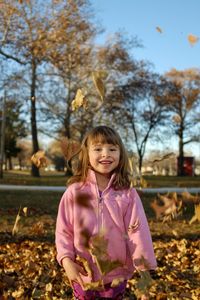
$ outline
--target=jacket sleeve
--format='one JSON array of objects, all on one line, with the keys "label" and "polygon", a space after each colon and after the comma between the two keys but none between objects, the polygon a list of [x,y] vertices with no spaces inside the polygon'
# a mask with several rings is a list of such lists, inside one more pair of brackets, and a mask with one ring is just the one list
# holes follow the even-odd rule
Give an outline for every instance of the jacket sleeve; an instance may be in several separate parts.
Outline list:
[{"label": "jacket sleeve", "polygon": [[142,271],[146,270],[155,269],[157,266],[155,255],[154,253],[152,240],[147,220],[143,207],[141,200],[135,189],[131,189],[130,202],[127,210],[125,216],[125,225],[128,235],[128,245],[132,258],[134,267],[138,270]]},{"label": "jacket sleeve", "polygon": [[62,263],[62,259],[65,257],[69,257],[73,260],[75,259],[74,246],[73,220],[73,198],[70,191],[69,187],[68,190],[64,193],[62,197],[59,205],[57,218],[56,225],[55,239],[57,252],[57,258],[58,262],[61,266]]}]

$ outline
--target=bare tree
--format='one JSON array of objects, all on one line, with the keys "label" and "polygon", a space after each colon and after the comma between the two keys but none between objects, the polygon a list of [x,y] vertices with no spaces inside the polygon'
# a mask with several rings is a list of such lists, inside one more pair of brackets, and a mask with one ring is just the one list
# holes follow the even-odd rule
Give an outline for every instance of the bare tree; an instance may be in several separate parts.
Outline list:
[{"label": "bare tree", "polygon": [[180,71],[173,69],[165,74],[166,78],[172,83],[171,88],[166,96],[170,110],[172,115],[172,119],[171,126],[174,134],[178,137],[179,143],[178,175],[183,177],[184,173],[184,145],[194,142],[199,142],[199,135],[198,126],[199,122],[198,117],[200,113],[200,70],[196,69],[191,69]]}]

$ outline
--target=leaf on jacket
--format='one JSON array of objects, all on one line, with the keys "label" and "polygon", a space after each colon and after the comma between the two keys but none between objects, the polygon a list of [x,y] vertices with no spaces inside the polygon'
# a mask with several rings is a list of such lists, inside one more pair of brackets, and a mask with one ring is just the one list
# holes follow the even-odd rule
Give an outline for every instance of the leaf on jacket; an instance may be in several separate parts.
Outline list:
[{"label": "leaf on jacket", "polygon": [[45,151],[39,150],[39,151],[32,155],[31,160],[34,165],[38,168],[45,167],[47,166],[47,158],[45,156]]},{"label": "leaf on jacket", "polygon": [[122,264],[120,261],[116,260],[112,261],[109,256],[108,253],[107,249],[108,247],[108,242],[104,237],[102,234],[101,234],[94,236],[90,241],[91,245],[89,251],[90,249],[90,252],[94,258],[99,269],[100,273],[104,275],[110,272],[114,269],[122,266]]},{"label": "leaf on jacket", "polygon": [[137,228],[138,230],[140,223],[138,218],[135,222],[129,225],[128,230],[129,233],[133,233],[133,232],[137,231]]}]

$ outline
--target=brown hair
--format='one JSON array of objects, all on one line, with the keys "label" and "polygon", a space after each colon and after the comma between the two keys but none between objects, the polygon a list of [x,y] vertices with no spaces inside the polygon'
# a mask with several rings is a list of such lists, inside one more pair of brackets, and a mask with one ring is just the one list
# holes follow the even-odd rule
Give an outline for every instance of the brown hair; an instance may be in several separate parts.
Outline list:
[{"label": "brown hair", "polygon": [[78,162],[75,170],[74,171],[74,175],[68,180],[68,184],[71,184],[75,182],[86,182],[89,166],[88,146],[91,142],[94,143],[100,143],[104,144],[106,143],[116,145],[118,145],[120,150],[120,156],[119,163],[117,167],[112,173],[116,173],[115,179],[113,181],[112,186],[116,189],[130,188],[130,186],[128,157],[124,146],[122,141],[119,135],[116,131],[111,128],[107,126],[98,126],[93,129],[87,133],[82,142],[81,146],[79,150],[72,158],[73,159],[78,156]]}]

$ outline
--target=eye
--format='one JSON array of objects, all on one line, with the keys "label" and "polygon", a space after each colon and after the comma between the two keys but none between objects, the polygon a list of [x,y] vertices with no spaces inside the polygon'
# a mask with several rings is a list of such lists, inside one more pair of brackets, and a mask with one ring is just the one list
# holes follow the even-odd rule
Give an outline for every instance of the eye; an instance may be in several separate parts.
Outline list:
[{"label": "eye", "polygon": [[97,147],[99,148],[94,148],[94,151],[98,151],[97,152],[101,151],[101,148]]}]

